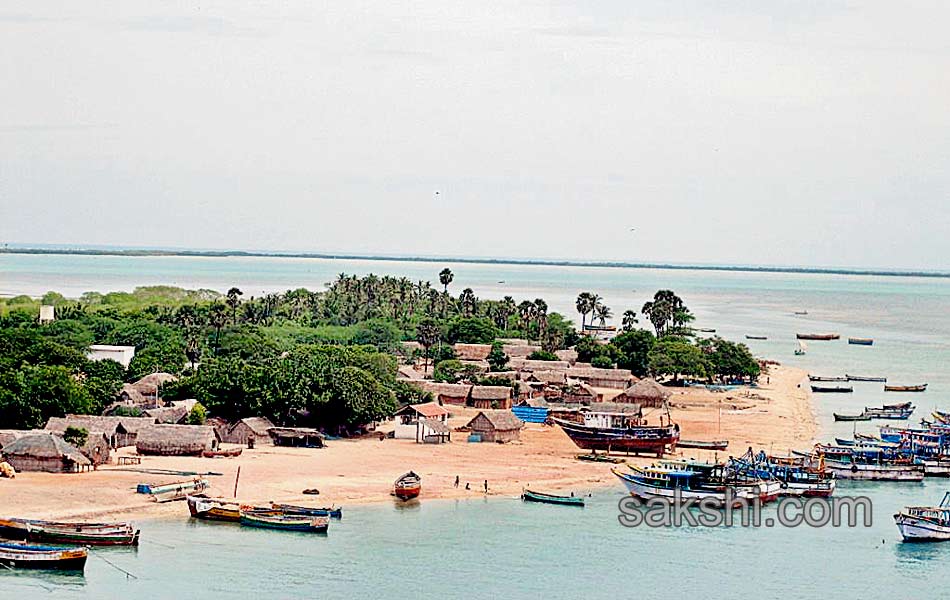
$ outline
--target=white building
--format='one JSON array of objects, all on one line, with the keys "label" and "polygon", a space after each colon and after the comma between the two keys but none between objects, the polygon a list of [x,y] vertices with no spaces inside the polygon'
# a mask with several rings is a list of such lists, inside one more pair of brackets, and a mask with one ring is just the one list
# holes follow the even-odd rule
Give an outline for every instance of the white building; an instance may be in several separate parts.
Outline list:
[{"label": "white building", "polygon": [[55,321],[55,307],[51,305],[40,305],[39,320],[40,323],[49,323]]},{"label": "white building", "polygon": [[95,361],[110,359],[122,364],[124,368],[128,367],[135,354],[135,346],[129,346],[97,345],[91,345],[87,353],[87,359]]},{"label": "white building", "polygon": [[443,443],[451,440],[450,431],[447,424],[449,415],[448,411],[434,402],[404,406],[394,414],[397,420],[393,436],[397,439],[413,439],[418,443]]}]

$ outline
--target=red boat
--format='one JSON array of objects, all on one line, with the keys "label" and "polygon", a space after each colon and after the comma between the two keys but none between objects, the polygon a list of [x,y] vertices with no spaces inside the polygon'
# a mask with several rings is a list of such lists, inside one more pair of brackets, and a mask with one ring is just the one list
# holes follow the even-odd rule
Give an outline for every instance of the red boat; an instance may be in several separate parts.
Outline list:
[{"label": "red boat", "polygon": [[655,453],[658,457],[675,447],[680,437],[680,432],[677,424],[655,426],[639,425],[629,425],[625,427],[599,427],[580,424],[559,419],[552,419],[571,439],[579,447],[583,449],[613,452]]},{"label": "red boat", "polygon": [[397,478],[394,484],[393,494],[401,500],[406,501],[418,497],[421,492],[421,477],[411,471]]}]

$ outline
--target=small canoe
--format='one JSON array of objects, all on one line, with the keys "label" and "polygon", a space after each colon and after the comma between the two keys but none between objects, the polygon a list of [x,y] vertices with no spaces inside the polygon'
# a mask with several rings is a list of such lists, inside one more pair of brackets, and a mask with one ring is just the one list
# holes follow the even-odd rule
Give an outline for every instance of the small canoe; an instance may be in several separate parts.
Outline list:
[{"label": "small canoe", "polygon": [[809,375],[809,381],[816,382],[844,382],[848,381],[847,376],[817,376]]},{"label": "small canoe", "polygon": [[871,421],[871,416],[866,413],[862,413],[858,415],[846,415],[835,413],[833,413],[834,419],[836,422],[843,421],[851,422],[852,421]]},{"label": "small canoe", "polygon": [[851,345],[859,345],[870,346],[874,344],[874,340],[870,338],[857,338],[849,337],[847,342]]},{"label": "small canoe", "polygon": [[848,381],[867,382],[879,382],[886,383],[887,379],[886,377],[856,376],[848,374],[846,377]]},{"label": "small canoe", "polygon": [[689,440],[680,439],[677,443],[677,447],[695,449],[718,450],[725,450],[728,446],[729,441],[725,440],[709,441]]},{"label": "small canoe", "polygon": [[840,339],[840,335],[836,333],[818,334],[804,334],[800,333],[796,335],[797,339],[802,340],[827,341],[837,340]]},{"label": "small canoe", "polygon": [[421,492],[421,477],[411,471],[402,475],[395,481],[393,489],[393,495],[404,501],[418,497]]},{"label": "small canoe", "polygon": [[757,335],[745,335],[745,339],[752,340],[768,340],[767,336]]},{"label": "small canoe", "polygon": [[237,457],[242,454],[243,448],[238,447],[238,448],[223,450],[206,450],[202,451],[202,457],[208,458],[231,457]]},{"label": "small canoe", "polygon": [[240,516],[240,523],[244,526],[269,529],[317,533],[327,533],[329,525],[329,517],[313,517],[301,515],[293,515],[266,513],[242,510]]},{"label": "small canoe", "polygon": [[342,507],[309,507],[285,504],[271,502],[272,509],[291,515],[298,515],[328,517],[338,519],[342,518]]},{"label": "small canoe", "polygon": [[584,499],[580,497],[570,496],[563,496],[543,493],[525,489],[521,497],[523,501],[571,506],[578,506],[583,507],[585,503]]},{"label": "small canoe", "polygon": [[37,569],[67,571],[83,571],[89,551],[85,548],[67,548],[22,544],[0,544],[0,565],[12,569]]},{"label": "small canoe", "polygon": [[924,392],[927,388],[928,384],[923,384],[906,386],[884,385],[884,392]]},{"label": "small canoe", "polygon": [[912,402],[906,402],[897,404],[886,405],[888,404],[883,405],[883,410],[888,411],[900,411],[904,410],[911,409],[913,405]]},{"label": "small canoe", "polygon": [[625,458],[612,457],[606,454],[580,454],[575,457],[577,460],[606,463],[618,464],[625,461]]},{"label": "small canoe", "polygon": [[269,512],[278,515],[279,511],[263,508],[250,506],[233,500],[221,498],[215,498],[202,494],[188,495],[186,500],[192,517],[205,520],[233,522],[240,522],[240,511]]},{"label": "small canoe", "polygon": [[704,333],[716,333],[716,329],[712,328],[701,328],[697,331]]},{"label": "small canoe", "polygon": [[810,390],[814,393],[853,393],[853,387],[849,386],[816,386],[812,385]]},{"label": "small canoe", "polygon": [[804,311],[795,311],[793,314],[800,316],[808,315],[808,311],[806,310]]}]

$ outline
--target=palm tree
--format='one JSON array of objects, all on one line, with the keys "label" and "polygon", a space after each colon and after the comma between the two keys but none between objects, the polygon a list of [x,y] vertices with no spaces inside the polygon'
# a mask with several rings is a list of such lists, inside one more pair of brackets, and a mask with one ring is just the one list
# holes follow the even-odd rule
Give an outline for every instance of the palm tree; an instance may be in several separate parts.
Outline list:
[{"label": "palm tree", "polygon": [[584,331],[586,324],[586,316],[593,310],[593,306],[592,302],[593,298],[592,294],[588,292],[582,292],[577,297],[575,305],[577,310],[582,316],[582,331]]},{"label": "palm tree", "polygon": [[244,294],[238,287],[231,287],[227,293],[227,299],[226,301],[232,312],[232,322],[236,324],[237,322],[237,309],[240,303],[240,297]]},{"label": "palm tree", "polygon": [[525,300],[518,305],[518,312],[525,335],[528,336],[528,329],[535,313],[536,307],[532,302]]},{"label": "palm tree", "polygon": [[224,304],[216,302],[209,308],[209,322],[215,330],[215,355],[218,352],[219,346],[220,331],[227,322],[226,309]]},{"label": "palm tree", "polygon": [[607,306],[603,304],[598,304],[596,310],[595,308],[596,317],[600,322],[601,327],[605,326],[607,320],[612,318],[612,314],[611,309]]},{"label": "palm tree", "polygon": [[505,296],[501,303],[501,308],[504,324],[504,330],[507,331],[509,318],[517,313],[518,309],[514,299],[510,296]]},{"label": "palm tree", "polygon": [[638,323],[636,312],[632,310],[625,310],[622,316],[622,327],[624,331],[631,331],[634,325]]},{"label": "palm tree", "polygon": [[465,316],[472,316],[477,312],[478,304],[478,300],[471,288],[466,288],[460,295],[459,300],[460,308]]},{"label": "palm tree", "polygon": [[423,346],[425,352],[424,357],[424,367],[423,374],[427,371],[431,347],[440,341],[440,330],[434,319],[428,318],[420,322],[417,328],[417,335],[416,339],[419,344]]},{"label": "palm tree", "polygon": [[439,281],[443,284],[444,288],[444,292],[447,292],[447,287],[454,279],[454,275],[449,268],[444,268],[439,274]]}]

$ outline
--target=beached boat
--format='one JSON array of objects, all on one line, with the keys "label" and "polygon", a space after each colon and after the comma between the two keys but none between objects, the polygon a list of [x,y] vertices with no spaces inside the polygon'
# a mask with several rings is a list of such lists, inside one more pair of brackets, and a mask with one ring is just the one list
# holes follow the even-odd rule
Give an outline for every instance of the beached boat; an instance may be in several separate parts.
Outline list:
[{"label": "beached boat", "polygon": [[848,380],[847,376],[818,376],[809,374],[808,378],[810,382],[847,382]]},{"label": "beached boat", "polygon": [[588,454],[580,454],[575,456],[576,459],[584,461],[608,463],[618,464],[624,462],[625,458],[614,457],[604,453],[600,454],[594,453]]},{"label": "beached boat", "polygon": [[[187,503],[191,516],[199,519],[232,522],[239,522],[241,510],[249,510],[253,508],[232,500],[212,497],[202,494],[187,495]],[[254,508],[255,512],[267,509],[260,509]]]},{"label": "beached boat", "polygon": [[404,501],[418,497],[421,492],[421,478],[411,470],[399,477],[395,482],[393,488],[393,495]]},{"label": "beached boat", "polygon": [[582,497],[556,495],[543,493],[525,489],[521,497],[523,501],[570,506],[578,506],[582,507],[586,504]]},{"label": "beached boat", "polygon": [[571,439],[581,449],[639,453],[643,452],[654,453],[661,457],[670,448],[675,447],[679,439],[679,427],[675,424],[660,426],[632,425],[624,428],[605,428],[586,425],[554,418],[553,420]]},{"label": "beached boat", "polygon": [[858,376],[847,374],[845,378],[849,381],[864,382],[880,382],[884,383],[888,380],[886,377],[864,376]]},{"label": "beached boat", "polygon": [[191,480],[182,481],[158,486],[151,486],[149,492],[153,501],[161,503],[186,499],[190,495],[201,493],[209,487],[209,483],[203,479],[196,478]]},{"label": "beached boat", "polygon": [[728,446],[728,440],[706,441],[680,439],[677,443],[677,446],[681,448],[699,449],[712,450],[725,450]]},{"label": "beached boat", "polygon": [[837,413],[833,413],[834,420],[837,422],[846,421],[844,422],[857,421],[870,421],[872,417],[864,412],[860,413],[862,414],[856,415],[846,415]]},{"label": "beached boat", "polygon": [[327,533],[329,525],[329,517],[316,517],[301,515],[293,515],[266,513],[255,511],[246,511],[242,510],[240,514],[240,525],[251,527],[291,531],[318,533]]},{"label": "beached boat", "polygon": [[799,340],[820,341],[827,341],[836,340],[840,339],[840,335],[836,333],[832,333],[820,334],[815,333],[807,334],[799,333],[795,335]]},{"label": "beached boat", "polygon": [[128,523],[100,523],[60,522],[10,518],[0,520],[0,535],[9,539],[65,544],[107,546],[138,545],[140,532]]},{"label": "beached boat", "polygon": [[859,338],[849,337],[847,342],[851,345],[859,345],[870,346],[874,344],[874,340],[870,338]]},{"label": "beached boat", "polygon": [[749,334],[745,335],[745,339],[752,340],[768,340],[767,336],[757,335],[747,335]]},{"label": "beached boat", "polygon": [[35,569],[69,571],[83,571],[89,551],[85,548],[71,548],[11,543],[2,543],[0,547],[0,565],[10,569]]},{"label": "beached boat", "polygon": [[905,542],[925,542],[946,541],[950,540],[950,492],[946,492],[938,507],[906,507],[900,512],[894,515],[895,522]]},{"label": "beached boat", "polygon": [[272,502],[270,507],[275,510],[280,511],[286,514],[327,517],[338,519],[342,518],[342,507],[309,507],[287,504],[276,503]]},{"label": "beached boat", "polygon": [[924,383],[925,384],[913,385],[900,386],[890,385],[884,385],[884,392],[922,392],[926,391],[928,384]]},{"label": "beached boat", "polygon": [[242,454],[243,448],[239,447],[230,449],[206,450],[202,451],[202,457],[208,458],[229,457],[237,457]]},{"label": "beached boat", "polygon": [[853,387],[849,386],[818,386],[812,385],[810,390],[814,393],[853,393]]}]

